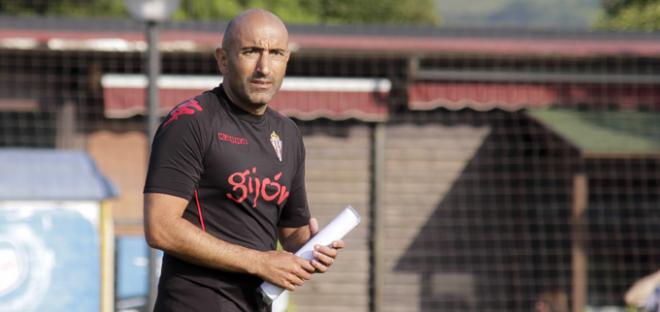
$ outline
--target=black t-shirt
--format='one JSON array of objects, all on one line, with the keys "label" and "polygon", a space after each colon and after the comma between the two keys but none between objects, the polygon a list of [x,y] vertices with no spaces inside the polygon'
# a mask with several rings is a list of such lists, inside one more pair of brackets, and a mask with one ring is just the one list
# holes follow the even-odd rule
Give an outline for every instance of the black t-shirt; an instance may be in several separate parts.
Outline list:
[{"label": "black t-shirt", "polygon": [[[309,213],[304,182],[304,166],[305,152],[300,132],[293,121],[268,108],[262,116],[254,116],[240,109],[231,103],[221,86],[178,105],[171,111],[160,126],[154,139],[144,193],[163,193],[181,197],[189,201],[183,217],[192,223],[202,227],[202,222],[207,232],[225,241],[260,251],[275,250],[278,227],[297,227],[309,224]],[[261,280],[254,276],[211,269],[188,263],[165,253],[158,292],[169,291],[168,284],[181,277],[202,286],[216,289],[221,299],[238,308],[227,307],[227,311],[254,311],[261,307],[261,298],[257,291]],[[199,200],[199,210],[195,198],[195,191]]]}]

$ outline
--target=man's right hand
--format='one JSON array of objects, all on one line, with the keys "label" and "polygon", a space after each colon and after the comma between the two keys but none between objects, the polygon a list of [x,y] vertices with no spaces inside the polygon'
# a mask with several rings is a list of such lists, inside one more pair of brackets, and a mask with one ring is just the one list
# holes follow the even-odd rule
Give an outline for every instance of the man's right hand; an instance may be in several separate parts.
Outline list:
[{"label": "man's right hand", "polygon": [[297,256],[292,253],[284,251],[269,251],[263,253],[258,268],[257,275],[264,280],[273,284],[291,291],[295,290],[296,287],[301,286],[310,279],[315,269],[309,261]]}]

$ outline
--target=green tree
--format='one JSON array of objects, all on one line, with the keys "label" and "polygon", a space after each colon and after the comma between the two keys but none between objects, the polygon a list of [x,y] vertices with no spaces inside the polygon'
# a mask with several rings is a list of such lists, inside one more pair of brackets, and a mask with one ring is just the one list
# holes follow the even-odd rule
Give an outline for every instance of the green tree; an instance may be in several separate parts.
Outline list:
[{"label": "green tree", "polygon": [[217,19],[228,20],[242,11],[248,8],[262,8],[270,10],[282,18],[285,22],[302,23],[314,23],[318,21],[317,15],[312,13],[306,0],[272,0],[268,1],[264,0],[182,0],[179,10],[175,14],[174,18],[177,20],[212,20]]},{"label": "green tree", "polygon": [[602,4],[603,8],[603,12],[596,24],[596,27],[601,29],[624,30],[640,30],[649,31],[660,30],[660,0],[603,0]]},{"label": "green tree", "polygon": [[126,16],[127,12],[122,1],[112,0],[95,0],[91,1],[73,0],[33,0],[31,1],[11,0],[0,1],[0,14],[21,16],[30,15],[52,15],[77,16]]},{"label": "green tree", "polygon": [[176,20],[211,20],[218,19],[225,20],[233,16],[243,9],[238,0],[217,0],[211,1],[189,0],[182,0],[178,10],[173,17]]},{"label": "green tree", "polygon": [[180,8],[176,15],[177,19],[183,20],[190,19],[200,19],[204,20],[220,18],[227,19],[248,8],[262,8],[270,10],[279,16],[286,22],[291,23],[310,24],[325,23],[329,24],[348,23],[372,23],[419,24],[436,25],[440,21],[435,12],[432,0],[364,0],[360,1],[350,0],[183,0]]},{"label": "green tree", "polygon": [[[176,20],[228,20],[246,8],[262,8],[270,10],[279,16],[287,23],[308,24],[316,24],[320,23],[331,24],[359,23],[364,24],[415,24],[438,25],[439,19],[433,4],[433,0],[182,0],[179,8],[172,18]],[[122,0],[4,0],[0,4],[0,14],[11,15],[49,15],[72,16],[128,16]]]},{"label": "green tree", "polygon": [[436,25],[440,23],[432,0],[365,0],[361,1],[345,0],[319,0],[317,6],[321,11],[321,22],[328,23],[340,23],[395,24],[403,24]]}]

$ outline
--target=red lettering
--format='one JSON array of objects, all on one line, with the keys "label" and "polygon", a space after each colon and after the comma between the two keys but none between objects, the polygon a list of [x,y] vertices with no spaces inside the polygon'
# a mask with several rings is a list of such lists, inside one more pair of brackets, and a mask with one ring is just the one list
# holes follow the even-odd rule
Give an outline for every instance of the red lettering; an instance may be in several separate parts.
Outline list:
[{"label": "red lettering", "polygon": [[218,140],[228,142],[232,144],[241,145],[247,145],[248,143],[247,139],[245,138],[232,136],[228,134],[222,132],[218,132],[217,135]]},{"label": "red lettering", "polygon": [[[228,177],[228,183],[232,186],[232,190],[235,194],[237,190],[240,190],[241,195],[236,199],[232,194],[228,193],[226,195],[228,198],[237,203],[241,203],[247,198],[249,193],[247,187],[245,186],[246,178],[250,171],[246,170],[242,172],[238,172],[234,173]],[[238,181],[234,180],[238,177],[240,180]]]},{"label": "red lettering", "polygon": [[261,194],[260,189],[260,182],[259,178],[255,178],[255,184],[256,182],[255,189],[256,190],[254,193],[253,208],[256,208],[258,200],[259,200],[259,195]]},{"label": "red lettering", "polygon": [[[272,201],[276,199],[278,194],[279,194],[281,187],[279,183],[275,182],[271,182],[270,178],[266,178],[263,180],[261,192],[262,194],[262,198],[267,201]],[[272,187],[277,190],[272,195],[267,193],[267,186],[270,186],[268,185],[274,186]]]},{"label": "red lettering", "polygon": [[289,192],[286,191],[286,186],[282,186],[282,187],[278,201],[278,205],[283,203],[289,196]]},{"label": "red lettering", "polygon": [[226,194],[226,197],[237,203],[242,203],[250,196],[252,196],[252,207],[256,209],[260,199],[269,202],[273,202],[277,199],[277,205],[281,205],[289,196],[290,194],[287,190],[286,186],[282,185],[278,182],[282,176],[282,172],[277,173],[272,179],[267,177],[262,179],[258,176],[256,167],[239,172],[236,172],[230,175],[227,180],[232,187],[232,192]]}]

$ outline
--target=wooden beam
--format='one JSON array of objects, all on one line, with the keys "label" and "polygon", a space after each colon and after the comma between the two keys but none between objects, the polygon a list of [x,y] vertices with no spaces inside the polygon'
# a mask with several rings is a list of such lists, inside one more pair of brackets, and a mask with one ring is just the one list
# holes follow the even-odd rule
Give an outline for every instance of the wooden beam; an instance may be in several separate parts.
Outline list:
[{"label": "wooden beam", "polygon": [[573,197],[571,227],[572,251],[572,312],[583,312],[587,304],[588,276],[588,260],[585,248],[585,237],[586,229],[585,214],[588,204],[588,180],[585,173],[576,173],[573,178]]}]

